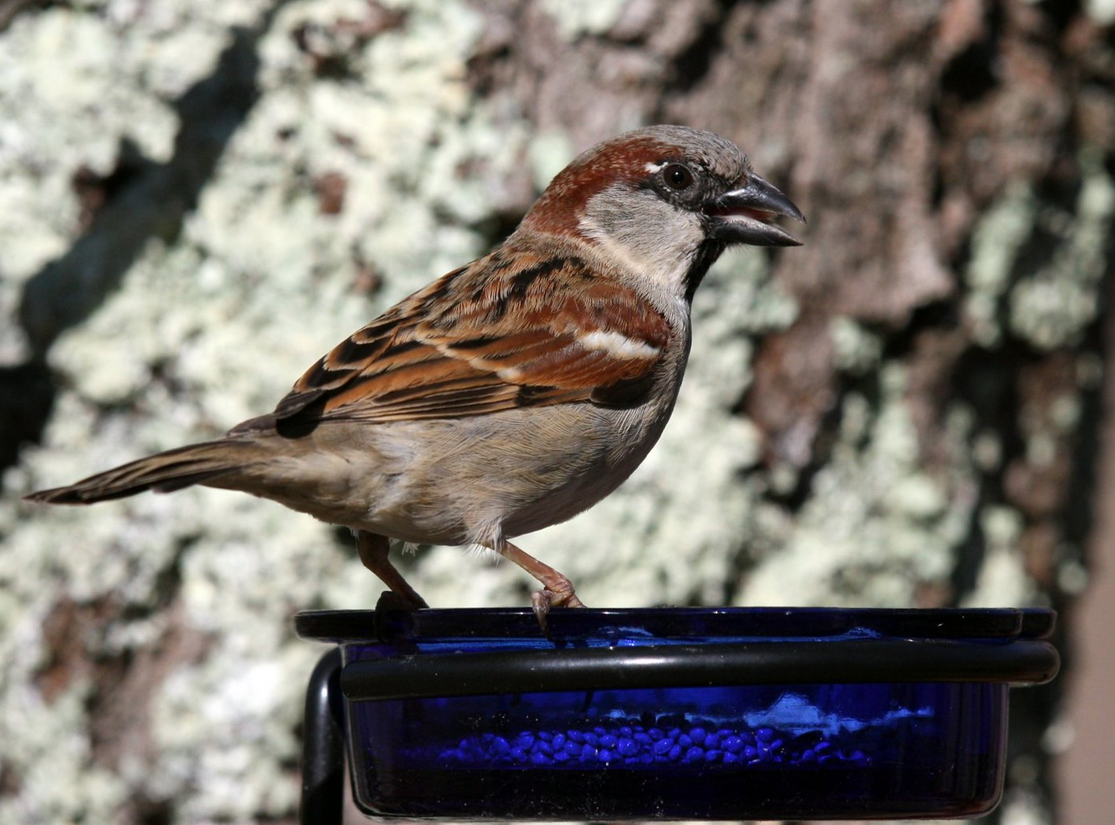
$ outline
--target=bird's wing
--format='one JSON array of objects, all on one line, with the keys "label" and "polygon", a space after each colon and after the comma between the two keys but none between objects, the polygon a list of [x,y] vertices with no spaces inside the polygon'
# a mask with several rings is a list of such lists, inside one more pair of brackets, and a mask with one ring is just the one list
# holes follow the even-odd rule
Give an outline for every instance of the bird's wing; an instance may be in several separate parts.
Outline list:
[{"label": "bird's wing", "polygon": [[497,253],[447,275],[407,299],[333,349],[303,375],[273,414],[277,420],[353,420],[376,422],[473,416],[521,407],[584,401],[613,406],[628,406],[641,402],[669,341],[669,322],[636,292],[596,273],[577,257],[549,258],[522,252],[504,257]]}]

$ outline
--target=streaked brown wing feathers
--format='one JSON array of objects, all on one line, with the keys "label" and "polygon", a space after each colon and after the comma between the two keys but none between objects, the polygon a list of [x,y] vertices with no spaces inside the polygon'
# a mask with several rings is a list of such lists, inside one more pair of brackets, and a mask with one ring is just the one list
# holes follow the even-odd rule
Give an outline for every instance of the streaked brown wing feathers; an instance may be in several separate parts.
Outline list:
[{"label": "streaked brown wing feathers", "polygon": [[669,338],[669,327],[663,317],[627,288],[594,273],[577,258],[548,259],[523,253],[510,258],[499,252],[450,274],[410,297],[333,349],[301,377],[275,411],[279,419],[295,416],[313,404],[323,419],[363,420],[371,422],[469,416],[515,408],[593,399],[612,385],[633,386],[657,364]]}]

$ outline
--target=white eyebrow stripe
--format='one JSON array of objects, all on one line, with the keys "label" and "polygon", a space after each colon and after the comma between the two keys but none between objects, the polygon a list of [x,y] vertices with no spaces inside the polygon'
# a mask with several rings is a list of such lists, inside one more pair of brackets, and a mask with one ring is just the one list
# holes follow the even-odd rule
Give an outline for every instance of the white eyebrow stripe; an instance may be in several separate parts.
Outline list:
[{"label": "white eyebrow stripe", "polygon": [[646,171],[653,173],[658,171],[663,168],[667,164],[664,162],[657,163],[651,162],[647,162],[644,167]]},{"label": "white eyebrow stripe", "polygon": [[660,352],[659,348],[614,331],[599,330],[577,336],[578,343],[587,349],[591,350],[602,351],[621,358],[636,359],[645,359],[657,357]]}]

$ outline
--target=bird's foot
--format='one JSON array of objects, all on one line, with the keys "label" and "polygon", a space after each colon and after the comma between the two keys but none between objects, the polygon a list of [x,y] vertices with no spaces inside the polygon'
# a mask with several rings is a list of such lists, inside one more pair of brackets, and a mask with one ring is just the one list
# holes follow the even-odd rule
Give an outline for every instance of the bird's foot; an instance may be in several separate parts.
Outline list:
[{"label": "bird's foot", "polygon": [[390,588],[390,593],[384,593],[379,602],[385,607],[391,607],[397,610],[414,610],[428,607],[427,603],[405,580],[389,560],[390,539],[358,529],[355,533],[358,554],[365,567],[372,572]]},{"label": "bird's foot", "polygon": [[376,613],[398,612],[402,611],[408,612],[429,607],[420,596],[416,600],[408,598],[402,594],[389,590],[381,593],[375,607]]},{"label": "bird's foot", "polygon": [[531,601],[534,614],[544,635],[548,635],[548,623],[547,618],[552,608],[584,608],[585,606],[575,593],[572,583],[566,578],[556,590],[546,587],[542,590],[532,593]]},{"label": "bird's foot", "polygon": [[576,594],[572,582],[563,574],[526,553],[509,541],[503,540],[493,547],[503,556],[512,561],[531,575],[543,585],[543,589],[532,594],[532,607],[543,633],[548,636],[547,616],[551,609],[557,607],[585,607]]}]

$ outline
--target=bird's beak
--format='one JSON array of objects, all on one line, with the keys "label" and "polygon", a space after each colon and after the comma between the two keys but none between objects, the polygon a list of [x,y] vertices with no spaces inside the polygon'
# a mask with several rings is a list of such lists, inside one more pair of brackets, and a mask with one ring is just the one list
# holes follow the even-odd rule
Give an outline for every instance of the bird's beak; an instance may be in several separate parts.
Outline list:
[{"label": "bird's beak", "polygon": [[802,243],[772,222],[778,216],[789,217],[804,223],[805,219],[799,209],[778,189],[756,174],[750,173],[744,186],[727,192],[714,201],[706,211],[711,219],[711,234],[714,239],[729,243],[740,243],[762,246],[796,246]]}]

